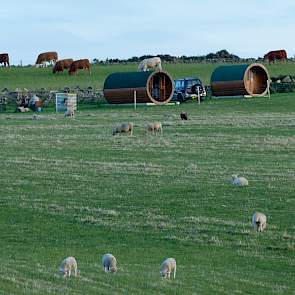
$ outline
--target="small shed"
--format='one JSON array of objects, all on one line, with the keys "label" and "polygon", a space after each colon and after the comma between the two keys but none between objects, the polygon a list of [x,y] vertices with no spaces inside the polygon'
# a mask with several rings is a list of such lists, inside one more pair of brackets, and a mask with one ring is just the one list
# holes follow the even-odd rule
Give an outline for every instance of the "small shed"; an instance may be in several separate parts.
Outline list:
[{"label": "small shed", "polygon": [[103,91],[105,99],[111,104],[116,104],[133,103],[135,91],[136,91],[136,103],[146,103],[151,102],[160,105],[168,103],[172,98],[174,90],[174,82],[171,76],[166,71],[155,71],[151,72],[145,71],[147,72],[123,72],[113,73],[108,76],[105,81]]},{"label": "small shed", "polygon": [[270,79],[269,74],[266,68],[261,64],[257,63],[240,65],[233,65],[221,66],[215,69],[211,77],[211,87],[213,96],[238,96],[242,95],[259,96],[263,96],[267,94],[268,88],[268,84]]},{"label": "small shed", "polygon": [[73,110],[77,110],[77,95],[74,93],[56,93],[56,112],[64,112],[68,110],[68,108],[71,108]]}]

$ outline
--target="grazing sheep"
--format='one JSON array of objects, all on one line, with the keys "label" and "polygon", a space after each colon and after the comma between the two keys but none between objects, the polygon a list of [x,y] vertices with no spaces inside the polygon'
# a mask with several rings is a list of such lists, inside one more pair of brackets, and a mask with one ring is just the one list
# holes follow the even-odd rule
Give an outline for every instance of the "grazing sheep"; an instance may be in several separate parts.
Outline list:
[{"label": "grazing sheep", "polygon": [[21,113],[25,112],[29,112],[30,110],[28,107],[20,106],[18,107],[17,108],[17,112],[23,112]]},{"label": "grazing sheep", "polygon": [[109,272],[116,273],[117,271],[117,262],[115,257],[111,254],[104,254],[102,260],[103,268],[105,272]]},{"label": "grazing sheep", "polygon": [[39,115],[35,114],[32,116],[32,120],[40,120],[42,117]]},{"label": "grazing sheep", "polygon": [[256,212],[253,214],[252,221],[253,228],[259,232],[262,232],[266,227],[266,220],[267,222],[266,216],[265,214],[258,212]]},{"label": "grazing sheep", "polygon": [[67,257],[67,258],[63,260],[61,264],[59,269],[60,273],[62,273],[64,277],[70,277],[71,275],[71,271],[74,271],[74,276],[76,276],[78,275],[77,262],[75,258],[73,257]]},{"label": "grazing sheep", "polygon": [[162,124],[159,122],[153,122],[155,123],[151,123],[147,124],[147,131],[153,132],[156,133],[154,132],[158,132],[162,133]]},{"label": "grazing sheep", "polygon": [[236,175],[232,175],[232,184],[238,186],[247,186],[249,183],[247,179],[243,177]]},{"label": "grazing sheep", "polygon": [[129,123],[131,122],[127,123],[123,123],[117,126],[113,129],[113,135],[120,133],[129,133],[127,134],[132,135],[133,133],[133,123]]},{"label": "grazing sheep", "polygon": [[161,269],[160,273],[163,278],[170,278],[171,273],[173,272],[173,276],[175,280],[176,272],[176,260],[173,258],[167,258],[161,265]]},{"label": "grazing sheep", "polygon": [[66,112],[64,114],[65,117],[69,116],[70,117],[74,117],[75,113],[75,110],[72,108],[68,108]]},{"label": "grazing sheep", "polygon": [[185,112],[181,112],[180,116],[181,120],[188,120],[188,114]]}]

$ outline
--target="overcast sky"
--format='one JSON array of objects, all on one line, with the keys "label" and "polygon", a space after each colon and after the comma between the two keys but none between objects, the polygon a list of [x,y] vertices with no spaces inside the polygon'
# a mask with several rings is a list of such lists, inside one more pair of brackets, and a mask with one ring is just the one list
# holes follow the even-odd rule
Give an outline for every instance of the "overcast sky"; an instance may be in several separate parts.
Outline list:
[{"label": "overcast sky", "polygon": [[8,0],[1,4],[0,11],[1,37],[0,52],[9,52],[11,63],[18,65],[22,59],[23,64],[34,64],[39,53],[47,51],[57,51],[60,58],[87,58],[91,59],[124,58],[149,54],[167,54],[179,56],[184,55],[203,55],[223,49],[242,57],[257,57],[262,56],[270,50],[287,49],[288,56],[293,57],[295,53],[295,39],[294,35],[295,21],[295,0],[222,0],[179,0],[109,0],[105,1],[93,0]]}]

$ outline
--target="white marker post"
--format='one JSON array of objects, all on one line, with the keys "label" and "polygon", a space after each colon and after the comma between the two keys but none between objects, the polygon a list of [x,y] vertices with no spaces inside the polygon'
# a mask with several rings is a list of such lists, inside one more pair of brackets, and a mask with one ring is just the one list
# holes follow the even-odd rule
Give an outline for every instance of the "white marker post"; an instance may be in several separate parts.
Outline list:
[{"label": "white marker post", "polygon": [[136,91],[134,91],[134,109],[136,110],[137,97],[136,96]]},{"label": "white marker post", "polygon": [[200,91],[199,86],[197,86],[198,99],[198,103],[200,106]]},{"label": "white marker post", "polygon": [[270,100],[270,80],[267,80],[267,87],[268,97]]}]

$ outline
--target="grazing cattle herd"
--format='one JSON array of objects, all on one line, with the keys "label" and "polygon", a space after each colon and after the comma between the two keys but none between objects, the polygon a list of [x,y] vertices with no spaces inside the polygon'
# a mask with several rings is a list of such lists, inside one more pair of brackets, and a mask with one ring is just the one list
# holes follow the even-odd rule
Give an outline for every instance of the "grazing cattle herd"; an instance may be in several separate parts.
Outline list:
[{"label": "grazing cattle herd", "polygon": [[[89,74],[91,74],[90,61],[87,59],[74,60],[70,58],[58,60],[58,53],[54,51],[49,52],[44,52],[39,54],[36,61],[35,66],[38,67],[47,67],[48,64],[53,66],[53,74],[67,70],[70,75],[77,75],[78,70],[88,70]],[[144,59],[140,62],[138,66],[137,71],[148,71],[151,69],[163,70],[162,69],[161,57],[153,57]],[[286,50],[279,50],[271,51],[264,55],[264,61],[268,61],[270,63],[275,63],[275,61],[287,61],[287,54]],[[2,53],[0,56],[0,63],[5,66],[3,67],[10,66],[8,53]]]}]

